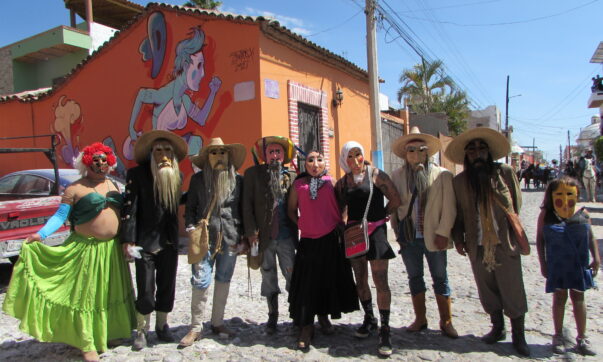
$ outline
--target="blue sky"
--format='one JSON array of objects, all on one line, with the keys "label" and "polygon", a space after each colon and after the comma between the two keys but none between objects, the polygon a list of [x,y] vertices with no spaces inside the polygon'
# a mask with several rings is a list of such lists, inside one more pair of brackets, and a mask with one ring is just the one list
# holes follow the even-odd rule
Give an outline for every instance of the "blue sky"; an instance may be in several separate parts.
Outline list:
[{"label": "blue sky", "polygon": [[[476,106],[496,105],[500,109],[504,124],[506,77],[510,76],[510,96],[519,95],[509,101],[509,124],[515,128],[514,136],[520,145],[531,145],[533,140],[549,159],[559,158],[559,145],[566,146],[568,129],[573,143],[580,129],[590,124],[590,117],[599,110],[586,108],[592,77],[603,72],[602,65],[589,62],[602,37],[600,21],[603,11],[603,0],[530,0],[378,0],[382,7],[403,24],[412,42],[418,45],[429,58],[442,60],[451,76],[470,96]],[[313,0],[297,1],[275,0],[223,0],[222,10],[241,14],[271,16],[293,31],[366,69],[364,0]],[[62,24],[69,24],[69,14],[61,0],[29,0],[26,7],[19,1],[0,1],[0,47]],[[380,89],[396,106],[400,72],[422,60],[384,20],[378,29],[379,76],[385,80]],[[165,2],[181,5],[184,1],[169,0]],[[148,1],[134,0],[144,6]]]}]

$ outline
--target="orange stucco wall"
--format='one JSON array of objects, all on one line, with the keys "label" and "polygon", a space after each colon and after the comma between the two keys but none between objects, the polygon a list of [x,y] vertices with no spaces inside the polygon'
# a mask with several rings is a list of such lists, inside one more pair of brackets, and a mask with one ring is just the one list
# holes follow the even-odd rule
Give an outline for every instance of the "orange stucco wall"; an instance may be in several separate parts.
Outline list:
[{"label": "orange stucco wall", "polygon": [[[264,36],[260,41],[260,68],[262,92],[262,131],[264,135],[290,135],[288,116],[288,109],[287,86],[289,80],[313,89],[324,91],[328,98],[328,127],[334,131],[334,137],[329,137],[330,172],[333,176],[340,177],[343,173],[339,166],[339,152],[344,143],[350,140],[358,141],[364,146],[368,158],[371,145],[371,131],[368,94],[368,81],[359,80],[342,71],[311,57],[306,56]],[[268,98],[264,94],[265,79],[277,80],[281,96],[277,99]],[[342,89],[344,96],[343,104],[337,107],[332,104],[333,97],[338,87]]]},{"label": "orange stucco wall", "polygon": [[[371,137],[367,94],[368,84],[343,72],[266,38],[255,23],[222,19],[206,15],[190,13],[160,6],[166,25],[165,57],[156,78],[150,77],[154,60],[144,60],[139,49],[143,40],[148,38],[149,15],[141,17],[137,22],[117,35],[49,95],[39,100],[27,102],[11,100],[0,103],[0,137],[21,136],[55,133],[62,139],[57,149],[60,167],[69,167],[77,150],[92,142],[101,141],[113,143],[124,169],[136,165],[130,158],[130,121],[138,94],[153,92],[154,96],[145,100],[135,118],[134,129],[139,132],[152,129],[154,118],[161,129],[160,103],[153,98],[161,93],[173,102],[164,109],[171,109],[182,123],[166,128],[186,137],[200,137],[204,143],[213,137],[220,137],[227,143],[243,143],[248,150],[259,137],[270,135],[289,135],[287,103],[287,81],[291,80],[309,87],[325,91],[329,98],[328,121],[335,134],[329,141],[333,175],[340,176],[341,172],[335,162],[339,155],[339,149],[346,141],[354,139],[363,144],[369,153]],[[198,90],[188,89],[181,98],[166,88],[180,79],[173,75],[177,47],[182,40],[189,38],[193,27],[200,27],[205,36],[203,52],[205,76],[200,80]],[[28,168],[46,168],[50,165],[42,155],[17,154],[8,156],[0,154],[0,174]],[[187,97],[201,109],[209,103],[209,111],[204,125],[196,124],[192,115],[173,105]],[[277,80],[280,90],[280,99],[264,97],[264,79]],[[3,142],[0,147],[30,147],[36,144],[41,147],[48,147],[48,140]],[[331,99],[338,86],[344,91],[343,106],[332,107]],[[192,171],[191,163],[186,159],[179,166],[189,178]],[[212,85],[217,77],[221,82],[211,103]],[[252,157],[248,154],[243,169],[252,165]]]}]

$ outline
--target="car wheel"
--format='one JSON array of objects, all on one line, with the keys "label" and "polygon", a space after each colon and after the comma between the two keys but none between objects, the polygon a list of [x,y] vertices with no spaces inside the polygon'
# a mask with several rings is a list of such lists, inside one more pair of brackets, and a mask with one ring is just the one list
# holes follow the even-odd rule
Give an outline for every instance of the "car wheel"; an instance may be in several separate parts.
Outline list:
[{"label": "car wheel", "polygon": [[17,260],[18,260],[19,256],[12,256],[8,258],[13,265],[16,264]]}]

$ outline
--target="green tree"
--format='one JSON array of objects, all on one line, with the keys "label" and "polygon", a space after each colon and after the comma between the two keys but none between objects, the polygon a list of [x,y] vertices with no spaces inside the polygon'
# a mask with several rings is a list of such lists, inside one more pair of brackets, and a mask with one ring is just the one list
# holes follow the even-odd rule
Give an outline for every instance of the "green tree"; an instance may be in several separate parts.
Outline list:
[{"label": "green tree", "polygon": [[426,114],[431,112],[437,97],[445,94],[446,90],[454,88],[454,83],[450,77],[443,75],[443,63],[439,60],[430,63],[423,60],[422,63],[414,65],[413,68],[404,70],[400,78],[401,87],[398,92],[398,101],[402,103],[403,98],[407,98],[409,104],[414,111],[421,114]]},{"label": "green tree", "polygon": [[191,0],[193,1],[188,1],[183,4],[183,6],[192,7],[198,7],[198,8],[214,10],[215,9],[222,5],[222,1],[202,0]]},{"label": "green tree", "polygon": [[416,64],[410,69],[404,70],[400,78],[401,87],[398,92],[398,100],[401,104],[404,98],[407,98],[409,107],[414,111],[420,114],[425,114],[433,112],[444,112],[448,117],[448,127],[451,135],[457,135],[466,129],[466,119],[469,114],[469,102],[465,92],[457,89],[453,80],[444,74],[442,61],[438,60],[430,63],[423,60],[420,64]]},{"label": "green tree", "polygon": [[470,113],[469,102],[465,92],[460,90],[455,90],[450,93],[448,93],[443,96],[438,97],[433,107],[433,112],[444,112],[448,117],[448,127],[450,135],[454,136],[460,134],[466,129],[467,123],[466,119],[467,119]]},{"label": "green tree", "polygon": [[594,143],[594,152],[597,160],[603,160],[603,136],[599,136]]}]

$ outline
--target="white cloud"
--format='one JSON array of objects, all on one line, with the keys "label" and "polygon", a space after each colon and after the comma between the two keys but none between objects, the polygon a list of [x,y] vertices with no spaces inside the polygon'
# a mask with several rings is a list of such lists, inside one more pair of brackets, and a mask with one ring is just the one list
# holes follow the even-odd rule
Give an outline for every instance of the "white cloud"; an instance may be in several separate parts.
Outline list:
[{"label": "white cloud", "polygon": [[301,35],[308,35],[312,33],[312,32],[305,23],[302,19],[278,14],[268,11],[257,9],[250,7],[245,7],[242,11],[235,8],[226,6],[222,9],[225,11],[242,15],[261,16],[277,20],[281,25],[286,27],[292,31]]}]

